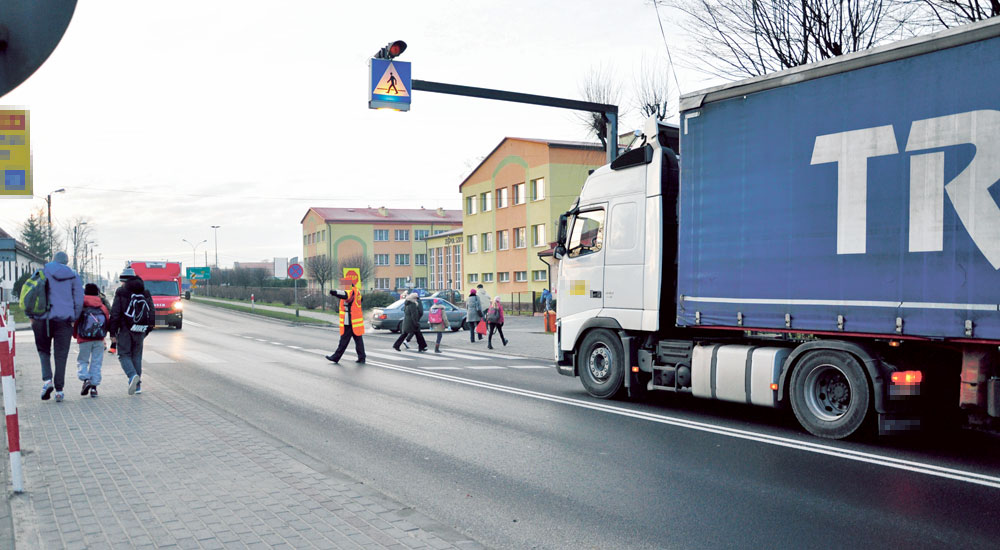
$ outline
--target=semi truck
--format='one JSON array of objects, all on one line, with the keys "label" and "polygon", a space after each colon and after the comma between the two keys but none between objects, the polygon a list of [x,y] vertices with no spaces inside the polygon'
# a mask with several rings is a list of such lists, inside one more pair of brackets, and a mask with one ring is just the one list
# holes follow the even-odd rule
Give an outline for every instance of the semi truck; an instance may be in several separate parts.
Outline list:
[{"label": "semi truck", "polygon": [[181,266],[179,262],[156,261],[132,261],[129,265],[144,282],[145,287],[150,293],[153,299],[155,311],[155,324],[160,325],[165,325],[181,330],[183,323],[183,304],[181,298]]},{"label": "semi truck", "polygon": [[681,99],[678,125],[647,120],[639,144],[589,175],[574,206],[560,217],[553,253],[559,268],[555,355],[559,374],[578,376],[587,392],[600,399],[662,391],[760,406],[789,408],[803,428],[816,436],[838,439],[861,433],[890,433],[920,428],[928,419],[945,417],[995,426],[1000,409],[1000,56],[1000,18],[685,95]]}]

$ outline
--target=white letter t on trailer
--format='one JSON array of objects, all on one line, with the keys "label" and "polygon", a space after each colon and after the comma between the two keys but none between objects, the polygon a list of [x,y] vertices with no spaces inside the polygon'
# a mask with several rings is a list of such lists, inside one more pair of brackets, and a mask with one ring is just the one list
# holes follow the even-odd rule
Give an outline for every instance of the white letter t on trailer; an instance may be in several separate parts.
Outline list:
[{"label": "white letter t on trailer", "polygon": [[891,125],[816,136],[811,165],[838,162],[837,247],[837,254],[862,254],[866,252],[867,192],[867,160],[872,157],[897,154],[898,150]]}]

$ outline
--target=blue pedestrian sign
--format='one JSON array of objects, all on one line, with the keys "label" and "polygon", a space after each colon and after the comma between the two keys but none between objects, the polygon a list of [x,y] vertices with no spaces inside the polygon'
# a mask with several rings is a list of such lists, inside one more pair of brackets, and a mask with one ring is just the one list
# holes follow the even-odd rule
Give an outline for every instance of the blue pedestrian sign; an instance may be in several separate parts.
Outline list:
[{"label": "blue pedestrian sign", "polygon": [[385,108],[408,112],[410,106],[411,76],[410,63],[396,60],[381,59],[371,58],[370,63],[369,108],[376,109]]}]

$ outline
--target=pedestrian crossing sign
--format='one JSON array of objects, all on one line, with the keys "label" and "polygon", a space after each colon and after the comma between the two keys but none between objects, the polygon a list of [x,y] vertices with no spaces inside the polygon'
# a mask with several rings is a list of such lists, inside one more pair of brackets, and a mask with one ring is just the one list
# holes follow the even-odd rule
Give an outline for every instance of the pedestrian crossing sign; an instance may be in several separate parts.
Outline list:
[{"label": "pedestrian crossing sign", "polygon": [[391,109],[408,112],[410,103],[411,79],[410,63],[396,60],[379,59],[371,58],[369,65],[369,109]]}]

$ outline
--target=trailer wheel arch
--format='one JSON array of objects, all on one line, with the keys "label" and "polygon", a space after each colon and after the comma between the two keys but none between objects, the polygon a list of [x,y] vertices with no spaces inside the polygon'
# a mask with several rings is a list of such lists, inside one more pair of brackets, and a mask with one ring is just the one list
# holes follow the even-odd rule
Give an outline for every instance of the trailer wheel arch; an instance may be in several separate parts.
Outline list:
[{"label": "trailer wheel arch", "polygon": [[779,401],[789,403],[789,385],[790,376],[794,369],[809,352],[826,350],[845,352],[851,355],[861,364],[867,375],[872,395],[872,402],[877,413],[888,413],[885,401],[885,385],[890,373],[884,362],[878,359],[878,354],[869,346],[855,342],[840,340],[821,340],[823,341],[807,342],[796,347],[785,361],[779,376]]}]

